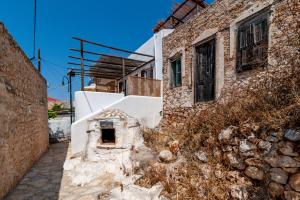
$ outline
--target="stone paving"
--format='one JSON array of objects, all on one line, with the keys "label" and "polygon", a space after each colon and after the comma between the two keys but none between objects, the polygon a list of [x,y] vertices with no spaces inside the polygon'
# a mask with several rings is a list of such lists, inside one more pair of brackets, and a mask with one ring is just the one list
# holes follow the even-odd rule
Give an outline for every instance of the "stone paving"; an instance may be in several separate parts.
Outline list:
[{"label": "stone paving", "polygon": [[42,157],[24,177],[20,182],[17,187],[10,192],[4,200],[53,200],[58,199],[61,183],[63,172],[63,165],[66,158],[67,153],[68,149],[68,143],[59,143],[50,145],[48,152],[44,155]]}]

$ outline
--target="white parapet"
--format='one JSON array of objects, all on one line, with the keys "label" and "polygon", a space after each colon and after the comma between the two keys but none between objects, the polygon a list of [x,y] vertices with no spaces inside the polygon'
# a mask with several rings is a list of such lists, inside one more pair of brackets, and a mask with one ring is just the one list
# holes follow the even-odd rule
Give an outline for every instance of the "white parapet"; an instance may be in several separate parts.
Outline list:
[{"label": "white parapet", "polygon": [[98,110],[103,109],[113,103],[123,98],[124,98],[124,94],[120,93],[112,93],[98,92],[79,91],[75,92],[75,120],[77,121],[89,115]]},{"label": "white parapet", "polygon": [[103,111],[112,109],[116,109],[120,110],[124,112],[128,115],[134,118],[139,122],[141,126],[149,128],[155,128],[159,123],[162,117],[161,114],[163,104],[161,97],[156,97],[134,96],[127,96],[117,101],[112,103],[112,104],[99,109],[92,113],[78,120],[72,124],[71,131],[71,136],[72,154],[81,153],[84,149],[87,143],[87,139],[88,121],[92,119]]}]

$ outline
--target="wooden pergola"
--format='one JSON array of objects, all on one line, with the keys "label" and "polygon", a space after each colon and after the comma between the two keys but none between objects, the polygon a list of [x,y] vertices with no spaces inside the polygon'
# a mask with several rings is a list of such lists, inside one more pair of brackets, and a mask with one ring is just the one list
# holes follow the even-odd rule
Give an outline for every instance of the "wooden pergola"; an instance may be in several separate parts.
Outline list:
[{"label": "wooden pergola", "polygon": [[[69,49],[73,52],[80,53],[80,56],[68,56],[75,62],[68,62],[69,65],[77,66],[81,68],[70,68],[75,74],[81,76],[81,90],[84,90],[84,77],[87,76],[95,78],[100,78],[116,80],[118,81],[124,79],[128,75],[140,68],[154,61],[154,56],[136,52],[134,52],[118,48],[97,43],[76,37],[72,38],[80,42],[80,49]],[[128,58],[120,56],[112,55],[85,50],[85,44],[89,44],[95,46],[101,47],[119,52],[126,53],[132,55],[137,55],[146,59],[141,60]],[[97,59],[86,58],[91,55],[97,56]]]},{"label": "wooden pergola", "polygon": [[163,29],[173,29],[179,25],[184,23],[193,16],[208,6],[207,5],[204,1],[205,0],[184,0],[181,4],[177,4],[173,10],[171,14],[166,20],[158,22],[158,23],[155,28],[154,26],[153,32],[158,32]]}]

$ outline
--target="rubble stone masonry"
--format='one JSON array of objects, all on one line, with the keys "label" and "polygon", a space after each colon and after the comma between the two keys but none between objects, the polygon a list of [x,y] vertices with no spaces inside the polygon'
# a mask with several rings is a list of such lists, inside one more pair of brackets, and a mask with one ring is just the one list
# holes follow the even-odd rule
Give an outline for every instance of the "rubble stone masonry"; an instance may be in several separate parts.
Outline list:
[{"label": "rubble stone masonry", "polygon": [[14,187],[22,177],[32,166],[48,148],[48,130],[47,107],[47,92],[46,81],[34,67],[27,57],[7,31],[0,21],[0,199],[2,199],[8,191]]},{"label": "rubble stone masonry", "polygon": [[[229,98],[228,93],[232,87],[245,84],[250,76],[255,79],[258,75],[279,65],[279,62],[283,63],[283,58],[271,53],[271,48],[279,48],[288,55],[290,51],[294,46],[287,41],[288,37],[292,35],[296,37],[299,32],[299,20],[297,23],[297,17],[293,16],[289,6],[298,1],[288,0],[217,0],[185,23],[175,28],[174,32],[164,38],[163,43],[163,117],[162,125],[172,124],[175,120],[178,126],[190,116],[190,114],[203,109],[217,102],[221,102]],[[260,12],[265,12],[269,14],[268,21],[268,38],[269,43],[268,48],[268,65],[267,69],[258,68],[240,73],[236,73],[236,54],[237,28],[240,23]],[[215,100],[204,103],[195,103],[194,96],[194,79],[196,58],[195,53],[195,47],[211,38],[216,38],[216,65]],[[182,87],[171,88],[170,79],[170,58],[177,54],[182,54]]]}]

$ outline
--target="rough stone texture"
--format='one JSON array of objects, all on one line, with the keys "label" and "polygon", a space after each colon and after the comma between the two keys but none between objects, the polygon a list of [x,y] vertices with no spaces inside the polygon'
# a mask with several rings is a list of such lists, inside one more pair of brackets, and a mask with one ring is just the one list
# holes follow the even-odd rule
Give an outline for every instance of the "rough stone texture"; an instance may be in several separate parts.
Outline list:
[{"label": "rough stone texture", "polygon": [[[269,49],[279,48],[286,49],[287,54],[291,49],[288,43],[286,42],[287,38],[284,33],[291,32],[290,25],[297,28],[295,18],[284,13],[288,8],[285,7],[288,0],[281,1],[269,0],[217,0],[202,12],[200,12],[183,24],[177,27],[174,32],[167,36],[163,40],[163,120],[160,125],[163,127],[170,126],[174,128],[179,127],[192,117],[193,113],[200,112],[216,103],[222,103],[227,101],[231,96],[231,88],[243,88],[254,79],[259,84],[259,79],[263,79],[270,71],[278,69],[277,64],[283,62],[282,58],[269,52],[268,56],[268,70],[259,68],[241,73],[236,73],[236,48],[234,44],[236,42],[235,29],[238,25],[240,21],[244,20],[246,15],[251,17],[262,8],[270,11],[269,22]],[[194,99],[194,79],[196,58],[195,53],[195,44],[203,42],[209,38],[216,38],[216,97],[214,101],[197,103]],[[182,55],[182,86],[173,88],[170,85],[170,58],[177,53]],[[211,32],[215,33],[202,40],[198,41],[199,37],[203,36],[206,32]],[[282,18],[285,20],[284,26],[276,24],[276,20]],[[219,51],[223,51],[224,57],[220,55]],[[271,137],[268,139],[278,139]]]},{"label": "rough stone texture", "polygon": [[7,31],[2,23],[0,23],[0,111],[1,115],[0,120],[0,190],[0,199],[12,188],[15,186],[22,177],[32,166],[48,148],[48,129],[47,106],[47,97],[46,82],[42,76],[35,70],[33,65]]},{"label": "rough stone texture", "polygon": [[281,185],[277,183],[273,182],[272,181],[269,185],[269,190],[270,196],[274,198],[282,196],[282,195],[284,192],[284,187]]},{"label": "rough stone texture", "polygon": [[284,192],[285,199],[288,200],[299,200],[300,198],[300,193],[292,191],[288,191]]},{"label": "rough stone texture", "polygon": [[270,171],[270,176],[271,180],[277,183],[284,184],[286,184],[287,183],[288,175],[285,171],[279,168],[272,168]]},{"label": "rough stone texture", "polygon": [[289,184],[294,190],[300,192],[300,173],[298,173],[293,175],[292,175],[290,179]]},{"label": "rough stone texture", "polygon": [[246,168],[245,173],[247,176],[253,179],[259,180],[263,180],[264,176],[264,172],[256,167],[250,166]]},{"label": "rough stone texture", "polygon": [[163,162],[168,162],[172,160],[173,158],[172,152],[171,152],[168,150],[164,150],[160,152],[159,155],[159,160]]},{"label": "rough stone texture", "polygon": [[204,162],[208,162],[207,154],[203,151],[199,151],[195,153],[195,155],[200,161]]},{"label": "rough stone texture", "polygon": [[295,142],[300,141],[300,131],[292,130],[290,129],[286,131],[284,136],[288,139]]}]

